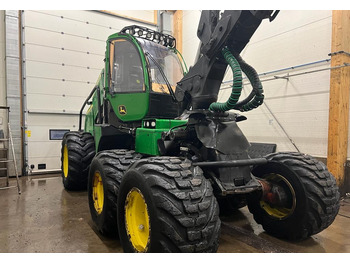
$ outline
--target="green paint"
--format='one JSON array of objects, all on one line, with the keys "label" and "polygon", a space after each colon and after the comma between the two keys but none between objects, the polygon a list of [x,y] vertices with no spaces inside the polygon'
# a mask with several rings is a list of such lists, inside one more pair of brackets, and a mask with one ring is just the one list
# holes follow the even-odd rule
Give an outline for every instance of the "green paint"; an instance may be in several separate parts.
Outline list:
[{"label": "green paint", "polygon": [[[108,93],[107,98],[111,103],[113,109],[118,118],[124,121],[135,121],[140,120],[144,118],[148,111],[149,103],[149,94],[145,92],[143,93],[129,93],[125,94],[121,93],[112,95]],[[119,109],[122,106],[126,108],[125,113]]]},{"label": "green paint", "polygon": [[[116,33],[109,36],[106,42],[105,63],[105,67],[101,72],[96,84],[99,85],[101,93],[101,106],[103,103],[103,97],[105,97],[110,103],[114,112],[119,119],[124,122],[135,121],[142,121],[147,114],[149,109],[149,102],[150,82],[147,64],[148,63],[143,50],[141,46],[135,37],[128,34],[122,34]],[[144,79],[144,91],[136,93],[110,93],[111,70],[110,66],[111,52],[111,42],[118,39],[125,39],[134,45],[140,56]],[[159,152],[157,142],[161,137],[162,132],[168,131],[172,128],[185,124],[188,121],[178,120],[156,119],[156,128],[145,128],[142,122],[142,128],[138,128],[136,131],[135,151],[145,154],[152,155],[159,155]],[[97,126],[95,122],[98,112],[98,107],[97,95],[96,91],[92,98],[92,104],[86,113],[85,124],[85,131],[90,133],[95,137],[96,150],[98,150],[102,131],[101,127]],[[183,67],[183,71],[187,72],[187,67],[181,63]],[[174,53],[179,53],[176,49]]]},{"label": "green paint", "polygon": [[[86,113],[85,121],[85,125],[84,129],[86,133],[87,132],[91,133],[94,137],[95,141],[96,151],[97,151],[100,139],[101,139],[101,127],[96,126],[95,124],[95,120],[98,114],[98,99],[97,92],[96,90],[94,94],[92,97],[92,103]],[[102,106],[103,100],[103,93],[104,91],[103,86],[104,74],[104,70],[103,68],[96,83],[96,85],[98,85],[100,89],[100,102]]]},{"label": "green paint", "polygon": [[164,129],[168,130],[175,127],[186,124],[187,122],[187,120],[181,120],[163,119],[156,119],[156,129]]},{"label": "green paint", "polygon": [[[105,83],[106,97],[111,103],[113,109],[118,118],[123,121],[136,121],[140,120],[144,118],[148,111],[149,105],[149,77],[148,75],[146,58],[142,49],[135,37],[127,34],[127,35],[117,33],[108,37],[106,48],[105,75]],[[145,91],[138,93],[121,93],[111,94],[109,90],[110,86],[110,79],[111,75],[110,70],[110,44],[112,40],[123,39],[129,40],[133,44],[134,44],[140,56],[143,69]],[[126,108],[126,112],[124,113],[125,110],[120,110],[121,106]]]},{"label": "green paint", "polygon": [[153,121],[151,120],[144,120],[142,123],[142,127],[137,129],[136,132],[135,151],[139,153],[150,155],[160,155],[157,143],[158,140],[161,139],[161,134],[168,131],[172,128],[186,124],[188,120],[180,120],[160,119],[156,119],[156,124],[155,128],[145,128],[145,121]]}]

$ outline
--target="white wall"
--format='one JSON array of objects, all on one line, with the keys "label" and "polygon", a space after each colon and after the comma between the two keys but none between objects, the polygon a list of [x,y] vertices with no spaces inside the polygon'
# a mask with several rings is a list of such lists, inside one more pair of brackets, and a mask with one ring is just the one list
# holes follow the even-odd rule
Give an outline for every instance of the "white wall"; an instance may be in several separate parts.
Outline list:
[{"label": "white wall", "polygon": [[192,66],[194,64],[197,51],[200,42],[197,36],[197,32],[198,24],[201,14],[201,10],[184,10],[183,13],[183,41],[182,54],[186,63],[188,67]]},{"label": "white wall", "polygon": [[[322,157],[327,156],[328,116],[330,70],[300,76],[290,77],[289,80],[283,79],[265,81],[276,76],[281,76],[329,67],[330,63],[325,62],[314,65],[267,75],[261,77],[265,92],[265,104],[259,108],[242,114],[247,116],[248,120],[238,124],[250,142],[256,142],[276,143],[278,151],[292,151],[296,150],[277,121],[281,124],[288,135],[294,142],[301,152]],[[324,10],[320,11],[281,11],[272,23],[265,19],[241,54],[245,61],[253,66],[258,72],[262,73],[327,59],[331,49],[331,11]],[[194,62],[193,58],[196,53],[198,44],[194,45],[199,16],[197,18],[198,11],[184,11],[184,45],[183,52],[189,66]],[[221,87],[226,88],[219,93],[219,101],[226,101],[230,93],[227,82]],[[243,92],[242,97],[250,92],[250,88],[248,84]],[[224,81],[231,79],[232,73],[228,72]],[[195,17],[189,24],[185,22],[190,17]],[[266,106],[272,111],[272,116]]]},{"label": "white wall", "polygon": [[[135,24],[145,25],[139,23],[105,14],[89,11],[47,11],[43,10],[37,11],[26,10],[23,17],[24,23],[25,65],[28,116],[27,121],[27,127],[30,132],[28,136],[28,165],[35,165],[34,171],[37,171],[38,164],[46,164],[46,170],[60,169],[60,155],[61,141],[49,140],[49,129],[63,129],[78,130],[78,114],[83,103],[93,87],[105,62],[103,62],[107,37],[112,34],[119,32],[124,26]],[[141,11],[125,11],[112,10],[116,13],[152,22],[154,18],[153,10]],[[148,25],[147,26],[154,29],[156,28]]]},{"label": "white wall", "polygon": [[[108,10],[108,12],[111,12],[122,16],[129,17],[133,18],[150,22],[154,22],[154,10],[114,10]],[[137,6],[132,6],[133,8],[137,8]]]}]

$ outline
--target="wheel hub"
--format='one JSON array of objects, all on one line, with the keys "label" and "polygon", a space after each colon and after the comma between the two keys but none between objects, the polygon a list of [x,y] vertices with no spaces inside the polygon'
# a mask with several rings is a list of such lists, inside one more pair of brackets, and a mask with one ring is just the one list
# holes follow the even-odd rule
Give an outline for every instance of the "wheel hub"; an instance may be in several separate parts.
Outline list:
[{"label": "wheel hub", "polygon": [[263,179],[259,179],[259,181],[262,186],[262,196],[260,201],[260,205],[262,209],[264,209],[266,213],[272,217],[282,220],[290,216],[294,212],[296,204],[296,199],[294,190],[288,180],[279,174],[269,174]]},{"label": "wheel hub", "polygon": [[102,214],[101,213],[103,209],[104,199],[104,192],[102,178],[99,172],[97,170],[94,174],[93,181],[92,193],[94,205],[95,209],[98,214]]},{"label": "wheel hub", "polygon": [[140,190],[136,188],[132,188],[129,192],[126,198],[125,205],[125,224],[127,233],[130,241],[134,248],[138,252],[146,252],[148,248],[150,237],[150,227],[148,211],[146,202],[143,195]]}]

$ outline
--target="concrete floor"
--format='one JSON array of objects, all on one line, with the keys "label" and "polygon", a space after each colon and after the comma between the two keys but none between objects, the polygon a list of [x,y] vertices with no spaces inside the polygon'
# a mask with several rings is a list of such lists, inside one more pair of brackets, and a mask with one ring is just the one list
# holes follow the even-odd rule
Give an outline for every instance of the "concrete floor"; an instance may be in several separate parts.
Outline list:
[{"label": "concrete floor", "polygon": [[[63,253],[67,252],[71,253],[80,252],[88,253],[123,252],[118,240],[103,237],[97,232],[90,217],[86,192],[68,192],[63,189],[61,178],[56,175],[45,176],[21,177],[21,184],[22,194],[18,196],[16,188],[0,190],[0,253],[32,253],[36,252],[47,253],[58,252]],[[350,253],[350,198],[342,199],[340,211],[333,224],[326,230],[308,239],[298,242],[292,242],[280,240],[266,234],[259,225],[255,223],[247,208],[242,208],[230,217],[221,217],[222,223],[222,230],[220,238],[220,246],[218,252],[225,253],[334,253]],[[0,182],[1,187],[4,182]],[[10,182],[14,185],[15,181]]]}]

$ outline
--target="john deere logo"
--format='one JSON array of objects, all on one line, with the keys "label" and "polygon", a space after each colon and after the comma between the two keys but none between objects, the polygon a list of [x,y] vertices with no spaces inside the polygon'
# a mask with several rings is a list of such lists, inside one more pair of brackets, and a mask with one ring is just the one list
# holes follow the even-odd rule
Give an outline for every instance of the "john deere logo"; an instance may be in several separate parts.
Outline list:
[{"label": "john deere logo", "polygon": [[119,114],[124,115],[128,114],[127,113],[126,108],[124,105],[120,105],[118,108],[119,112]]}]

